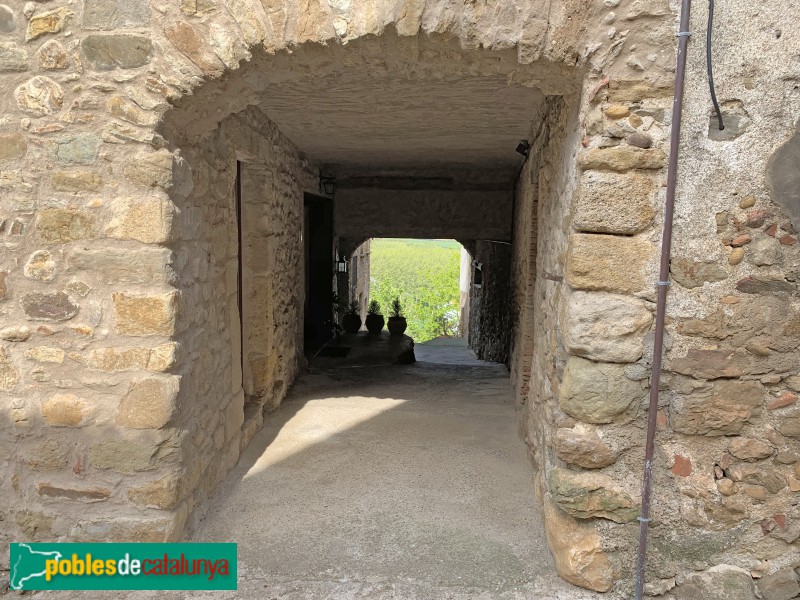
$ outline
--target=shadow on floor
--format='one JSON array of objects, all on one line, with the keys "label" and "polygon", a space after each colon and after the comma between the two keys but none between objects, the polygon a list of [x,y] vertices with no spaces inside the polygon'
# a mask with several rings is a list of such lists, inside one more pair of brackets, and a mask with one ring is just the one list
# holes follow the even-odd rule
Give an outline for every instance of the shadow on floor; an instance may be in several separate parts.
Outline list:
[{"label": "shadow on floor", "polygon": [[234,592],[76,592],[58,597],[175,600],[187,598],[264,599],[385,599],[588,600],[602,597],[566,584],[557,577],[544,535],[540,512],[533,495],[532,474],[524,443],[518,439],[514,403],[505,367],[470,358],[459,345],[441,341],[419,346],[421,361],[411,365],[371,365],[360,369],[314,364],[298,381],[286,401],[265,423],[217,491],[192,541],[237,542],[239,562],[239,589]]}]

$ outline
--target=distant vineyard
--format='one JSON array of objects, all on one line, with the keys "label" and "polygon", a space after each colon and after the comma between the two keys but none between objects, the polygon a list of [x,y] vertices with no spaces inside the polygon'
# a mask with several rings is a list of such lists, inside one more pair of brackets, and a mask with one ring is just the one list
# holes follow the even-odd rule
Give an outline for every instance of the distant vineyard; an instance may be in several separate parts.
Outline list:
[{"label": "distant vineyard", "polygon": [[460,243],[448,240],[374,239],[371,246],[370,269],[370,287],[371,299],[376,299],[380,302],[383,314],[388,317],[392,300],[399,295],[404,307],[403,311],[408,323],[407,334],[419,343],[444,335],[457,336],[459,325],[459,291]]}]

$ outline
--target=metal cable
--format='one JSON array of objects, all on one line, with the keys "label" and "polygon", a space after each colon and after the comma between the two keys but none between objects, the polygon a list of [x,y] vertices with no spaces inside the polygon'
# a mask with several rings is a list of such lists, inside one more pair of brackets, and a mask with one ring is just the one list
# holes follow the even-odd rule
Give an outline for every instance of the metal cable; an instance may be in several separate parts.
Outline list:
[{"label": "metal cable", "polygon": [[714,10],[715,0],[709,0],[709,10],[706,41],[706,57],[708,78],[711,98],[717,117],[719,130],[724,130],[724,125],[722,113],[717,99],[713,77],[712,50],[712,37]]}]

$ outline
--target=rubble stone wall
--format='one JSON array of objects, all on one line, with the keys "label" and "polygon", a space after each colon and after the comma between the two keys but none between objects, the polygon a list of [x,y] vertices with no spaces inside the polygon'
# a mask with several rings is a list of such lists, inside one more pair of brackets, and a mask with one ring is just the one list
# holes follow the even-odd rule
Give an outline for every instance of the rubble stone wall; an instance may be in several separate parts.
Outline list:
[{"label": "rubble stone wall", "polygon": [[[668,306],[666,364],[659,409],[647,593],[672,597],[795,597],[798,593],[798,512],[797,358],[797,187],[798,93],[796,63],[781,40],[799,38],[795,27],[782,28],[778,13],[770,11],[746,18],[743,10],[732,8],[717,15],[716,45],[718,89],[727,126],[719,132],[709,101],[703,49],[694,39],[690,47]],[[537,487],[544,501],[548,538],[561,575],[576,584],[603,591],[620,579],[623,591],[632,585],[652,343],[652,329],[672,100],[669,88],[600,80],[584,89],[577,120],[561,117],[538,157],[536,143],[518,182],[515,221],[514,309],[517,316],[511,366],[517,389],[529,392],[518,399],[529,419],[523,429],[537,473]],[[530,220],[538,215],[538,248],[533,252],[518,219]],[[692,30],[705,29],[706,9],[695,7]],[[759,64],[765,55],[783,55],[776,71]],[[525,302],[531,277],[535,279],[532,305]],[[522,323],[534,319],[533,332]],[[528,351],[534,357],[528,376]]]},{"label": "rubble stone wall", "polygon": [[509,308],[511,289],[511,246],[506,242],[482,240],[475,240],[474,258],[481,266],[480,271],[481,281],[480,286],[475,285],[471,286],[469,303],[470,307],[468,341],[470,347],[480,359],[502,363],[508,363],[512,324]]},{"label": "rubble stone wall", "polygon": [[[533,153],[518,183],[514,270],[515,333],[513,367],[550,544],[562,577],[598,591],[631,584],[654,296],[675,54],[676,5],[663,0],[467,3],[450,0],[332,3],[184,0],[174,3],[96,1],[52,2],[0,5],[0,76],[8,92],[0,100],[0,430],[0,519],[7,539],[176,540],[235,460],[267,409],[277,403],[300,366],[297,283],[301,249],[291,235],[301,213],[302,190],[316,190],[315,169],[255,106],[272,85],[343,68],[426,77],[492,74],[550,96],[545,133],[532,132]],[[797,55],[800,26],[785,4],[723,6],[715,34],[718,89],[728,124],[724,132],[713,131],[700,40],[690,46],[669,310],[667,368],[659,420],[649,592],[710,598],[722,582],[737,582],[739,595],[797,589],[799,404],[797,161],[800,109]],[[278,269],[268,278],[260,266],[245,271],[252,301],[266,306],[245,343],[244,389],[237,355],[235,160],[246,162],[243,190],[264,193],[261,219],[246,230],[247,247]],[[705,7],[695,6],[691,29],[705,29]]]}]

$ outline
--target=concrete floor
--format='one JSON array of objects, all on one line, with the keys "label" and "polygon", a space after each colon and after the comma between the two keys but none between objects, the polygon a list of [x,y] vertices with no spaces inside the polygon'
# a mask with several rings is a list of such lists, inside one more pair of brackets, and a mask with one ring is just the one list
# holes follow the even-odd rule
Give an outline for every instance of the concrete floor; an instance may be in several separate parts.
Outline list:
[{"label": "concrete floor", "polygon": [[144,598],[351,599],[497,599],[580,600],[602,597],[569,585],[556,577],[532,490],[530,465],[516,431],[515,412],[505,366],[478,361],[463,343],[440,341],[416,346],[418,361],[415,365],[315,369],[303,376],[281,408],[271,416],[218,491],[194,541],[236,541],[239,546],[239,590],[235,592],[158,592],[114,593],[115,598]]}]

